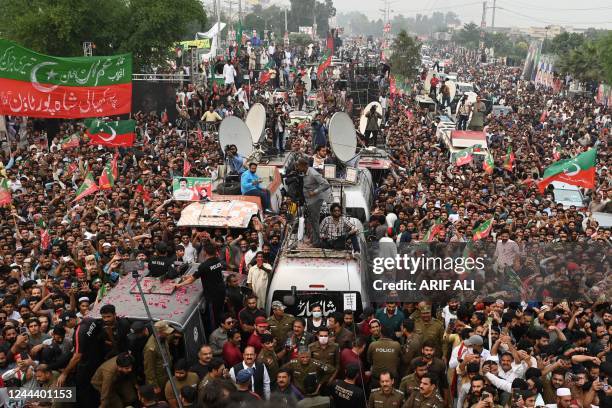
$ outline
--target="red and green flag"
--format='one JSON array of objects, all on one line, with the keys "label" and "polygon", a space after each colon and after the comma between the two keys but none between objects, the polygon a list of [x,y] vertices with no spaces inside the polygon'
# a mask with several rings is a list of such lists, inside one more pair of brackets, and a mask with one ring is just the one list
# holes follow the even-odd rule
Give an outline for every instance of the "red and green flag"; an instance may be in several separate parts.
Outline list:
[{"label": "red and green flag", "polygon": [[320,77],[325,70],[331,65],[332,57],[332,51],[328,49],[327,48],[322,56],[317,69],[317,77]]},{"label": "red and green flag", "polygon": [[66,118],[70,119],[125,114],[131,112],[132,86],[132,58],[130,54],[123,54],[112,56],[73,57],[63,58],[43,55],[4,39],[0,39],[0,89],[6,97],[0,98],[0,115],[25,116],[47,118]]},{"label": "red and green flag", "polygon": [[8,180],[7,178],[2,178],[0,181],[0,207],[10,206],[12,201],[12,195]]},{"label": "red and green flag", "polygon": [[235,40],[238,48],[242,47],[243,29],[242,24],[243,23],[239,22],[236,32],[236,38]]},{"label": "red and green flag", "polygon": [[51,242],[50,235],[47,229],[40,229],[40,241],[41,249],[44,250],[48,249]]},{"label": "red and green flag", "polygon": [[473,150],[472,146],[462,150],[458,152],[454,153],[454,161],[456,166],[460,166],[471,163],[473,160]]},{"label": "red and green flag", "polygon": [[191,165],[189,161],[185,158],[183,164],[183,177],[187,177],[192,166]]},{"label": "red and green flag", "polygon": [[487,153],[483,162],[483,170],[488,174],[492,174],[494,170],[494,161],[493,157],[491,153],[487,152]]},{"label": "red and green flag", "polygon": [[78,165],[77,163],[73,161],[67,167],[66,171],[67,175],[70,175],[76,171],[78,167]]},{"label": "red and green flag", "polygon": [[332,33],[328,33],[326,40],[326,48],[319,63],[317,70],[317,77],[320,77],[325,70],[330,66],[332,61],[332,57],[334,53],[334,40],[331,34]]},{"label": "red and green flag", "polygon": [[101,190],[107,190],[111,189],[114,185],[116,178],[117,174],[116,169],[113,169],[113,165],[116,167],[115,159],[109,163],[107,163],[103,170],[98,182],[99,188]]},{"label": "red and green flag", "polygon": [[444,228],[444,224],[442,222],[440,218],[438,218],[427,231],[423,238],[423,241],[427,242],[431,242],[435,240],[436,238]]},{"label": "red and green flag", "polygon": [[148,202],[152,200],[152,198],[149,191],[144,187],[144,182],[141,178],[136,181],[137,186],[135,191],[141,193],[144,202]]},{"label": "red and green flag", "polygon": [[135,138],[135,120],[126,120],[107,122],[97,119],[89,119],[85,121],[85,126],[87,127],[86,134],[90,140],[90,144],[112,147],[129,147],[133,146]]},{"label": "red and green flag", "polygon": [[266,84],[270,79],[272,74],[271,70],[274,68],[275,64],[274,60],[271,57],[270,59],[266,65],[262,70],[262,72],[259,80],[260,84]]},{"label": "red and green flag", "polygon": [[508,146],[507,151],[507,153],[505,157],[503,167],[505,170],[512,171],[514,166],[515,156],[511,146]]},{"label": "red and green flag", "polygon": [[483,239],[489,236],[492,229],[493,222],[493,219],[488,219],[480,224],[479,226],[473,229],[473,231],[472,240],[475,241]]},{"label": "red and green flag", "polygon": [[61,142],[61,149],[64,150],[72,148],[75,148],[79,146],[80,140],[79,134],[76,133],[65,137]]},{"label": "red and green flag", "polygon": [[90,172],[88,172],[82,184],[77,191],[75,199],[72,201],[78,201],[98,191],[99,189],[98,185],[95,182],[93,174]]},{"label": "red and green flag", "polygon": [[562,151],[560,147],[556,145],[556,146],[553,147],[553,160],[556,161],[560,160]]},{"label": "red and green flag", "polygon": [[592,148],[587,151],[571,158],[558,161],[545,169],[542,180],[537,183],[540,191],[543,192],[548,185],[554,181],[558,181],[572,185],[587,188],[595,188],[595,168],[597,153],[597,148]]}]

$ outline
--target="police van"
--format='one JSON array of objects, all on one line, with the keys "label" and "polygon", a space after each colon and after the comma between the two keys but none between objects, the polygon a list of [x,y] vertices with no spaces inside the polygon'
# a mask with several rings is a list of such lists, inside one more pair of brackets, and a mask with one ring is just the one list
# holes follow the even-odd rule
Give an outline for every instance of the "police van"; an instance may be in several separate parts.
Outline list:
[{"label": "police van", "polygon": [[358,236],[361,253],[354,253],[350,250],[332,250],[312,247],[306,243],[297,241],[297,226],[293,228],[292,233],[285,240],[283,247],[279,252],[267,294],[266,309],[270,314],[272,302],[278,300],[287,306],[287,312],[299,317],[306,318],[311,316],[311,306],[316,303],[320,305],[325,316],[337,311],[341,312],[348,309],[353,310],[358,316],[369,303],[369,297],[367,292],[368,278],[368,259],[366,243],[363,234],[363,228],[358,219],[348,218],[360,231]]},{"label": "police van", "polygon": [[288,250],[281,253],[269,287],[266,306],[267,311],[271,313],[271,305],[273,301],[279,300],[287,306],[287,312],[299,317],[307,318],[311,316],[311,308],[314,303],[321,305],[324,316],[334,312],[352,309],[358,316],[368,304],[368,296],[365,289],[367,272],[365,256],[357,254],[353,255],[344,251],[326,250],[318,248],[307,250],[303,249]]}]

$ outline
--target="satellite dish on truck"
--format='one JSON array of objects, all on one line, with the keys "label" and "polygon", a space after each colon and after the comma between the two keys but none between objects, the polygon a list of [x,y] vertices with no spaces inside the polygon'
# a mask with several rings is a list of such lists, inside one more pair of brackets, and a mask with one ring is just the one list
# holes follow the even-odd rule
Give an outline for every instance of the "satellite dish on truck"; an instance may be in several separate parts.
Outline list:
[{"label": "satellite dish on truck", "polygon": [[250,156],[253,152],[253,138],[251,132],[245,123],[240,119],[234,116],[227,116],[221,123],[219,130],[219,140],[221,148],[225,151],[226,145],[236,145],[238,153],[245,158]]},{"label": "satellite dish on truck", "polygon": [[[368,119],[365,115],[369,112],[372,107],[372,106],[376,106],[376,111],[382,116],[383,112],[381,104],[379,102],[373,101],[368,104],[364,110],[361,116],[359,125],[359,129],[361,134],[365,134]],[[378,125],[380,126],[382,119],[378,119]]]},{"label": "satellite dish on truck", "polygon": [[357,144],[357,137],[353,122],[346,112],[337,112],[332,117],[329,126],[329,140],[331,148],[337,159],[344,163],[348,162],[355,157],[355,155]]},{"label": "satellite dish on truck", "polygon": [[258,143],[261,139],[264,133],[266,118],[266,113],[265,109],[262,104],[256,102],[251,108],[248,113],[246,117],[245,122],[251,134],[253,144]]}]

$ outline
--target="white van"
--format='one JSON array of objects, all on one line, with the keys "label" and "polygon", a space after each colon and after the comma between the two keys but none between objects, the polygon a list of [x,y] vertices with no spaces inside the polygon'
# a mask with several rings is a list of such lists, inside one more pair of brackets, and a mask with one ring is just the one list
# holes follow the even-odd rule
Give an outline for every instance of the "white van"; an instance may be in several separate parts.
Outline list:
[{"label": "white van", "polygon": [[570,208],[570,206],[574,206],[578,209],[586,208],[584,197],[579,187],[571,185],[558,181],[554,181],[551,183],[554,188],[553,193],[554,200],[558,205],[558,203],[562,204],[564,209]]},{"label": "white van", "polygon": [[271,303],[277,299],[287,306],[287,312],[299,317],[308,318],[311,314],[310,310],[313,303],[321,303],[323,314],[326,316],[333,312],[351,309],[358,315],[362,313],[364,307],[368,307],[369,299],[366,289],[367,267],[365,248],[365,242],[361,236],[362,253],[354,255],[346,251],[326,250],[318,248],[300,248],[292,250],[283,250],[280,254],[267,294],[266,310],[271,314]]},{"label": "white van", "polygon": [[357,181],[348,185],[346,181],[340,182],[333,179],[328,180],[332,188],[332,193],[334,197],[334,201],[342,204],[346,215],[357,219],[362,223],[369,221],[371,213],[371,208],[373,201],[373,184],[371,172],[366,168],[361,168],[358,172]]}]

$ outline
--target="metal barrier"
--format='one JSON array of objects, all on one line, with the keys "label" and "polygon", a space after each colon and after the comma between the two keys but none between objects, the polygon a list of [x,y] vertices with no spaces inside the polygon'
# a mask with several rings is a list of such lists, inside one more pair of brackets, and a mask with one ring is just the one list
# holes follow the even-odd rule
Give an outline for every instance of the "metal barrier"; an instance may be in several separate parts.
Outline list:
[{"label": "metal barrier", "polygon": [[183,83],[181,82],[189,83],[193,82],[198,83],[202,83],[206,78],[205,74],[199,73],[193,75],[189,75],[182,73],[142,73],[138,74],[132,74],[132,80],[135,81],[166,82],[170,82]]}]

